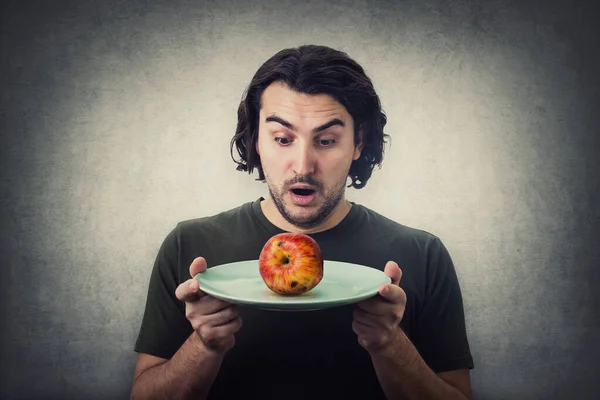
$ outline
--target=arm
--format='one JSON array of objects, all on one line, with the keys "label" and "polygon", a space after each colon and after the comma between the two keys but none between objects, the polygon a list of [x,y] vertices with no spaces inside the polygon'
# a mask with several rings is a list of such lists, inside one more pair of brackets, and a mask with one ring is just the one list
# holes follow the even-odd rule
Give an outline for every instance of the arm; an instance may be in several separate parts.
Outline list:
[{"label": "arm", "polygon": [[381,385],[388,399],[424,399],[471,400],[469,369],[467,369],[435,374],[428,366],[420,356],[417,350],[403,332],[400,330],[387,349],[371,353],[372,362]]},{"label": "arm", "polygon": [[217,375],[223,359],[223,355],[206,348],[195,331],[186,341],[172,358],[168,360],[142,353],[138,356],[131,393],[131,399],[162,399],[166,398],[175,399],[205,399],[213,382]]},{"label": "arm", "polygon": [[435,374],[400,327],[399,322],[403,319],[406,302],[406,293],[398,286],[403,273],[395,262],[389,262],[384,271],[391,279],[391,284],[384,285],[380,288],[379,295],[358,304],[354,314],[353,329],[358,336],[359,342],[370,354],[377,377],[387,398],[392,399],[456,399],[467,400],[471,399],[469,368]]},{"label": "arm", "polygon": [[[177,299],[185,302],[185,316],[193,329],[192,333],[169,360],[140,352],[136,365],[131,392],[131,399],[142,399],[166,398],[173,399],[206,398],[217,376],[226,353],[235,345],[234,334],[240,329],[242,322],[235,306],[208,295],[201,290],[197,281],[191,278],[178,286],[175,293]],[[206,270],[206,260],[202,257],[197,257],[190,266],[190,273],[192,277]]]}]

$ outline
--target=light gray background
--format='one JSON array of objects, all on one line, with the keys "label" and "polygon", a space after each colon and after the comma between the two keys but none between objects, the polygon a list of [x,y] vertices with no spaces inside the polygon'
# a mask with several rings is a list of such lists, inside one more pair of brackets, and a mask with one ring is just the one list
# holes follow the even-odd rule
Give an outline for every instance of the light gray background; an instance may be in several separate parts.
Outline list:
[{"label": "light gray background", "polygon": [[472,373],[474,391],[478,399],[598,399],[600,346],[597,291],[600,276],[598,148],[599,109],[598,16],[590,2],[476,1],[332,1],[328,2],[160,1],[40,1],[2,2],[2,93],[0,290],[2,320],[0,397],[4,399],[127,399],[136,355],[132,349],[139,328],[151,266],[162,239],[178,220],[208,215],[266,195],[265,186],[236,171],[227,147],[236,125],[236,111],[242,93],[258,66],[280,48],[307,43],[326,44],[346,51],[367,69],[390,120],[386,130],[394,139],[382,166],[363,190],[349,190],[348,197],[401,222],[439,234],[454,256],[464,294],[468,331],[476,366]]}]

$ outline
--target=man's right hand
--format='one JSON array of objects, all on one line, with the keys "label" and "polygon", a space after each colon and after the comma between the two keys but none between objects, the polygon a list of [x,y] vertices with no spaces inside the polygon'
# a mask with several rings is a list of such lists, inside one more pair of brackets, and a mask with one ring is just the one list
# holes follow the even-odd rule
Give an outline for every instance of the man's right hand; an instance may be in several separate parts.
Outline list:
[{"label": "man's right hand", "polygon": [[208,350],[224,354],[234,346],[235,342],[234,334],[242,327],[242,320],[238,313],[237,306],[208,295],[201,290],[198,283],[193,277],[197,274],[206,270],[207,266],[204,257],[198,257],[191,263],[189,271],[192,278],[184,282],[178,286],[175,293],[177,298],[186,303],[186,317],[205,346]]}]

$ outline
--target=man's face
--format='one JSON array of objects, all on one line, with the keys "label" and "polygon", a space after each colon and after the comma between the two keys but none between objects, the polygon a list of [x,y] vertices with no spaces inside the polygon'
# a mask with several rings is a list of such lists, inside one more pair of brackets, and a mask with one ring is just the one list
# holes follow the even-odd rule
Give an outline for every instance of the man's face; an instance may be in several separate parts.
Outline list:
[{"label": "man's face", "polygon": [[256,146],[259,153],[267,184],[272,198],[280,214],[290,223],[302,229],[309,229],[317,226],[327,218],[344,197],[345,187],[350,166],[353,160],[359,159],[361,146],[355,146],[353,120],[343,105],[330,96],[301,94],[290,89],[285,84],[273,83],[263,93],[259,121],[259,134]]}]

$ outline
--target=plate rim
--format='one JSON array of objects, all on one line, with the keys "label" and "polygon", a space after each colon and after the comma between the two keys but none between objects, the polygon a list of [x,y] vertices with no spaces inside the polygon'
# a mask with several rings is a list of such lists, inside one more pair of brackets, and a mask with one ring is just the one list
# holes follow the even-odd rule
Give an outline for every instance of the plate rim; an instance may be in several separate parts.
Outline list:
[{"label": "plate rim", "polygon": [[[321,308],[358,302],[376,295],[380,286],[384,284],[392,282],[391,278],[385,275],[384,271],[370,266],[361,264],[336,260],[325,259],[323,264],[343,264],[352,268],[366,268],[379,275],[382,281],[377,287],[367,291],[363,291],[357,295],[319,300],[310,299],[305,301],[291,301],[281,302],[265,299],[248,299],[240,298],[234,295],[226,295],[224,297],[222,292],[216,292],[211,289],[206,290],[202,287],[201,276],[212,269],[229,268],[236,265],[252,262],[258,263],[259,259],[247,259],[220,264],[209,267],[205,270],[195,275],[193,279],[197,280],[200,284],[200,289],[206,293],[221,300],[239,304],[251,305],[259,308],[266,307],[270,309],[285,310],[296,310]],[[299,298],[296,296],[290,297],[290,299]]]}]

